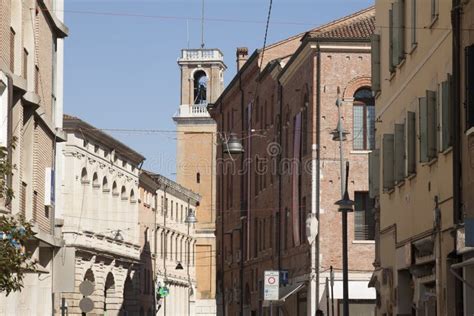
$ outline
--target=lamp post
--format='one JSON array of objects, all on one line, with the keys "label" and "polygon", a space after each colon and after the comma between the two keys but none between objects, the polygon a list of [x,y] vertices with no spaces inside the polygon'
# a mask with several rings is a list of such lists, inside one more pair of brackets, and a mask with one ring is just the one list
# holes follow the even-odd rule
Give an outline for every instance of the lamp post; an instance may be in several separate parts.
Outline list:
[{"label": "lamp post", "polygon": [[[189,270],[190,268],[190,254],[191,242],[188,246],[187,257],[187,272],[189,285],[188,302],[188,315],[190,315],[190,297],[192,289],[192,284]],[[195,213],[192,209],[188,207],[188,213],[186,217],[185,222],[187,225],[187,233],[189,237],[190,235],[190,225],[193,224],[197,223],[197,219],[195,215]]]},{"label": "lamp post", "polygon": [[342,238],[343,284],[343,316],[349,316],[349,299],[348,276],[348,260],[347,229],[347,213],[352,211],[352,209],[354,202],[349,199],[348,190],[349,161],[346,165],[345,183],[344,180],[344,164],[343,145],[343,141],[346,140],[347,131],[344,132],[341,117],[341,112],[342,102],[340,98],[340,90],[338,86],[337,91],[337,96],[336,105],[338,109],[338,122],[337,127],[332,133],[334,141],[339,141],[340,164],[341,186],[341,200],[337,201],[335,204],[339,206],[338,210],[342,213]]}]

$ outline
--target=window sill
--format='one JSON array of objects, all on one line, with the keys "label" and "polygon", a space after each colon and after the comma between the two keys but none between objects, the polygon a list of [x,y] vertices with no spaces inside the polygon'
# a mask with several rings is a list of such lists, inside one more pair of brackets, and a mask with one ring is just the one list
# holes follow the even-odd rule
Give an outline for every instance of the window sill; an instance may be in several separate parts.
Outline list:
[{"label": "window sill", "polygon": [[436,14],[432,19],[428,27],[428,28],[432,29],[433,27],[437,22],[439,18],[439,14]]},{"label": "window sill", "polygon": [[474,134],[474,126],[470,127],[465,133],[465,137],[466,135],[467,137],[473,134]]},{"label": "window sill", "polygon": [[368,154],[372,152],[372,150],[353,150],[349,153],[352,154],[357,154],[359,155]]},{"label": "window sill", "polygon": [[405,184],[405,180],[399,180],[399,181],[395,183],[395,186],[399,188],[403,186]]},{"label": "window sill", "polygon": [[428,163],[427,161],[426,165],[431,166],[435,164],[436,162],[437,164],[438,159],[439,158],[436,157],[432,158]]},{"label": "window sill", "polygon": [[389,194],[389,195],[393,193],[394,191],[395,193],[395,189],[393,186],[392,188],[386,189],[383,190],[383,193]]},{"label": "window sill", "polygon": [[91,184],[90,183],[90,181],[88,180],[81,180],[81,183],[85,185]]},{"label": "window sill", "polygon": [[354,240],[353,239],[352,244],[375,244],[375,240]]},{"label": "window sill", "polygon": [[417,47],[417,43],[415,42],[416,43],[412,43],[411,46],[410,51],[409,49],[408,55],[410,55],[415,51]]},{"label": "window sill", "polygon": [[390,72],[390,76],[388,80],[391,82],[395,77],[396,76],[396,72],[395,69],[391,71]]},{"label": "window sill", "polygon": [[448,148],[441,152],[443,155],[446,155],[452,152],[453,148],[454,147],[450,146]]},{"label": "window sill", "polygon": [[415,178],[417,174],[415,173],[411,173],[413,174],[410,174],[407,176],[406,177],[407,180],[411,180]]},{"label": "window sill", "polygon": [[397,69],[401,69],[404,65],[406,63],[406,59],[405,57],[400,61],[399,62],[396,67]]}]

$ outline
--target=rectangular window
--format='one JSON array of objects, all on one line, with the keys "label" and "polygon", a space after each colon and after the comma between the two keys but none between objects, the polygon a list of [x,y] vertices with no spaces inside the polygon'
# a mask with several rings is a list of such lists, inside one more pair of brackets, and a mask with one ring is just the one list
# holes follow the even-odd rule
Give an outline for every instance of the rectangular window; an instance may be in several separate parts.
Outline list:
[{"label": "rectangular window", "polygon": [[438,16],[439,4],[438,0],[431,0],[431,20],[434,21]]},{"label": "rectangular window", "polygon": [[24,79],[27,80],[28,78],[28,52],[25,48],[23,51],[23,72],[22,74]]},{"label": "rectangular window", "polygon": [[406,158],[405,151],[405,124],[395,124],[394,139],[394,177],[395,183],[399,183],[404,179],[405,175],[405,156]]},{"label": "rectangular window", "polygon": [[372,105],[357,104],[353,106],[353,150],[369,150],[375,148],[375,107]]},{"label": "rectangular window", "polygon": [[407,158],[406,159],[406,172],[405,177],[416,173],[416,116],[415,112],[407,112],[406,125],[406,131],[405,135],[406,139],[405,141]]},{"label": "rectangular window", "polygon": [[420,137],[420,162],[428,162],[436,157],[437,151],[436,141],[437,137],[436,102],[436,92],[427,90],[426,93],[426,97],[419,98]]},{"label": "rectangular window", "polygon": [[302,125],[301,129],[302,151],[302,155],[305,156],[308,152],[308,108],[306,104],[305,103],[302,113]]},{"label": "rectangular window", "polygon": [[377,34],[373,34],[371,40],[371,73],[372,91],[377,92],[381,90],[380,83],[380,35]]},{"label": "rectangular window", "polygon": [[411,0],[411,43],[412,47],[416,45],[417,43],[417,0]]},{"label": "rectangular window", "polygon": [[35,69],[34,83],[35,85],[35,93],[38,94],[39,94],[39,88],[40,84],[39,79],[39,68],[36,64]]},{"label": "rectangular window", "polygon": [[394,134],[384,134],[383,137],[383,158],[382,156],[383,162],[383,187],[384,191],[391,190],[394,186]]},{"label": "rectangular window", "polygon": [[441,109],[439,111],[441,115],[441,147],[440,145],[441,151],[444,151],[450,147],[453,143],[453,139],[452,112],[453,108],[452,104],[452,79],[450,75],[448,75],[448,80],[441,83],[441,100],[440,105]]},{"label": "rectangular window", "polygon": [[374,240],[375,234],[375,221],[373,209],[374,209],[374,199],[370,198],[368,192],[355,192],[355,210],[354,214],[355,222],[354,230],[355,234],[354,239],[357,240]]},{"label": "rectangular window", "polygon": [[474,44],[465,48],[465,60],[466,58],[465,64],[466,84],[465,88],[466,90],[465,96],[466,94],[466,101],[465,99],[466,109],[467,129],[474,127]]},{"label": "rectangular window", "polygon": [[171,205],[170,216],[172,220],[174,217],[174,213],[173,215],[174,211],[173,206],[174,205],[172,201],[171,200]]},{"label": "rectangular window", "polygon": [[363,150],[364,148],[364,106],[360,105],[358,105],[353,107],[353,149],[358,150]]},{"label": "rectangular window", "polygon": [[15,38],[16,34],[13,28],[10,28],[10,70],[13,74],[14,73],[15,63]]},{"label": "rectangular window", "polygon": [[22,182],[20,197],[20,209],[21,215],[25,216],[26,214],[26,198],[27,184],[24,182]]}]

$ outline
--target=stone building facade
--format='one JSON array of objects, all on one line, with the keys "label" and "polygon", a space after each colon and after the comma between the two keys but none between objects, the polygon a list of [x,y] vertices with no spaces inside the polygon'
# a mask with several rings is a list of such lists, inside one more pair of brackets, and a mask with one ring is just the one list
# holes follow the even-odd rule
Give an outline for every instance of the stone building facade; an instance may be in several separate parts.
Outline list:
[{"label": "stone building facade", "polygon": [[[331,133],[336,127],[338,119],[335,103],[339,95],[342,101],[342,116],[344,128],[349,132],[343,146],[344,159],[350,162],[349,193],[356,202],[355,212],[349,215],[349,293],[351,311],[369,315],[375,303],[375,292],[367,287],[373,269],[375,224],[368,192],[368,155],[373,145],[373,103],[370,80],[370,37],[374,29],[375,9],[369,8],[269,46],[263,51],[256,51],[247,59],[242,48],[237,51],[238,72],[214,105],[209,106],[210,115],[216,120],[218,133],[224,136],[234,132],[243,145],[245,151],[241,156],[224,154],[226,136],[217,148],[218,161],[217,178],[217,251],[219,314],[224,315],[265,315],[269,313],[268,303],[263,300],[264,270],[279,270],[285,272],[281,274],[280,301],[274,302],[273,313],[278,309],[290,315],[309,315],[318,307],[326,313],[326,278],[332,265],[335,272],[334,290],[335,310],[339,314],[342,295],[342,232],[340,216],[334,203],[341,198],[341,184],[339,144],[333,141]],[[316,244],[316,287],[311,289],[311,248],[306,237],[306,221],[310,213],[319,218],[319,233]],[[317,297],[316,303],[310,297]]]},{"label": "stone building facade", "polygon": [[[56,280],[52,275],[54,266],[57,262],[59,249],[63,242],[55,230],[56,223],[54,193],[57,147],[65,138],[62,132],[63,86],[63,41],[69,32],[63,21],[63,0],[39,0],[19,1],[9,0],[1,0],[0,5],[0,117],[0,145],[9,148],[8,160],[16,167],[13,176],[7,180],[16,195],[12,201],[1,201],[0,213],[14,216],[23,215],[27,221],[32,222],[36,236],[27,249],[39,263],[35,273],[26,273],[23,290],[8,296],[0,295],[0,315],[51,315],[54,308],[55,294],[58,290]],[[12,145],[12,139],[16,139],[14,149]]]},{"label": "stone building facade", "polygon": [[[138,196],[139,170],[144,157],[108,135],[76,117],[64,115],[64,130],[68,136],[63,151],[62,167],[68,172],[61,175],[61,187],[58,191],[58,195],[62,196],[62,217],[64,221],[62,232],[65,243],[65,258],[74,257],[69,263],[74,266],[69,268],[73,277],[71,290],[62,292],[60,297],[65,299],[69,315],[81,315],[79,304],[83,297],[78,288],[85,279],[94,283],[94,290],[90,297],[95,305],[89,315],[116,315],[128,313],[132,315],[138,313],[137,294],[141,285],[135,280],[140,261]],[[72,278],[69,273],[58,276],[66,280]]]},{"label": "stone building facade", "polygon": [[215,241],[215,231],[216,211],[215,207],[216,191],[216,146],[217,138],[215,122],[211,119],[206,109],[207,104],[214,102],[219,96],[224,86],[224,73],[226,69],[223,59],[223,53],[218,49],[183,49],[178,60],[181,73],[181,103],[178,111],[173,118],[177,126],[177,182],[187,188],[199,194],[201,199],[197,212],[198,223],[196,227],[197,249],[197,273],[196,314],[201,315],[216,315],[215,286],[216,282]]},{"label": "stone building facade", "polygon": [[369,160],[373,163],[370,169],[371,192],[377,201],[377,209],[376,268],[371,283],[377,290],[377,315],[395,314],[400,315],[462,315],[458,305],[459,283],[452,271],[456,262],[456,229],[459,225],[456,191],[460,184],[453,176],[453,158],[460,154],[454,146],[454,130],[461,127],[453,124],[453,108],[459,105],[453,102],[453,39],[451,1],[376,1],[376,34],[373,39],[373,89],[375,93],[376,117],[376,148]]},{"label": "stone building facade", "polygon": [[[156,315],[164,316],[169,315],[197,315],[197,278],[196,274],[198,262],[197,257],[197,247],[196,228],[197,224],[188,222],[190,218],[196,214],[196,209],[199,205],[200,196],[164,176],[146,172],[147,177],[151,178],[157,187],[155,194],[157,204],[155,214],[155,226],[149,225],[140,219],[140,225],[146,225],[150,238],[154,234],[155,251],[153,264],[155,291],[162,287],[166,287],[169,291],[169,295],[165,297],[157,297],[156,304],[157,308]],[[155,231],[152,227],[156,227]]]}]

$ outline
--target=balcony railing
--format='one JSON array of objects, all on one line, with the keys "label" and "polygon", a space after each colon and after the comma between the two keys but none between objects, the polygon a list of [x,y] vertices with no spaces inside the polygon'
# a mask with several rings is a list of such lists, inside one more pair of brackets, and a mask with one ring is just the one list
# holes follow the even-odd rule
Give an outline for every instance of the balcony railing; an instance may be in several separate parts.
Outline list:
[{"label": "balcony railing", "polygon": [[210,116],[207,110],[207,104],[195,104],[193,105],[180,105],[178,112],[175,117],[208,117]]},{"label": "balcony railing", "polygon": [[182,49],[182,54],[180,59],[181,61],[206,60],[223,60],[223,55],[220,50],[216,49],[184,49],[183,51]]}]

